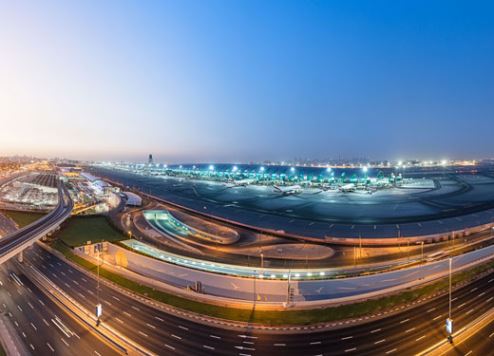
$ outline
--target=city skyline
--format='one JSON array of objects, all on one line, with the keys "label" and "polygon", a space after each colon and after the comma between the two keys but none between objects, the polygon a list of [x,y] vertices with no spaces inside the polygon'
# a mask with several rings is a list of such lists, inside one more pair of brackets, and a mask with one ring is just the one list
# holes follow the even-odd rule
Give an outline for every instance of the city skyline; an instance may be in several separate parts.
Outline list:
[{"label": "city skyline", "polygon": [[441,2],[428,5],[366,2],[356,4],[312,2],[212,2],[126,3],[5,3],[1,5],[0,60],[0,113],[2,124],[0,149],[3,155],[19,154],[80,159],[136,160],[150,152],[168,162],[240,162],[290,159],[294,157],[368,157],[372,159],[491,158],[490,131],[494,77],[488,67],[494,58],[492,8],[489,3],[460,4],[452,8]]}]

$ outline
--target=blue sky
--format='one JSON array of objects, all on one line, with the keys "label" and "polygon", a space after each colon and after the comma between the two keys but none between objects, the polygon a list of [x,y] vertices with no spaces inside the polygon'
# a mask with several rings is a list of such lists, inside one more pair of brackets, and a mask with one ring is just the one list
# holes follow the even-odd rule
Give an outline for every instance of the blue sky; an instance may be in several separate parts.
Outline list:
[{"label": "blue sky", "polygon": [[365,156],[376,159],[493,157],[492,133],[494,126],[494,6],[492,2],[446,1],[202,1],[0,1],[0,113],[0,154],[20,153],[88,159],[144,159],[150,151],[162,162],[198,161],[243,161],[300,157],[320,158]]}]

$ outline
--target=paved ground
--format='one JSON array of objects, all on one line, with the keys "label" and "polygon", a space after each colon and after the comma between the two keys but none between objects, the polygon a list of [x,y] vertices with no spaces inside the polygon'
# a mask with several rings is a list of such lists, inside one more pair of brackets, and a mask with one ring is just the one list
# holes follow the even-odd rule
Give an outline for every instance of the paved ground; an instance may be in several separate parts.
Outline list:
[{"label": "paved ground", "polygon": [[[346,354],[353,355],[412,355],[434,344],[445,337],[444,325],[448,306],[447,297],[428,302],[414,309],[404,310],[398,314],[365,324],[345,327],[337,330],[293,335],[254,332],[248,328],[242,331],[222,329],[210,324],[199,324],[161,311],[130,298],[126,295],[102,285],[100,293],[104,308],[103,322],[107,323],[151,350],[160,354],[197,355],[338,355]],[[25,255],[27,260],[38,266],[45,275],[88,308],[92,309],[96,302],[96,282],[38,247],[35,247]],[[479,316],[494,305],[494,275],[491,274],[453,293],[453,316],[457,329]]]},{"label": "paved ground", "polygon": [[494,217],[494,180],[487,171],[483,174],[442,174],[432,177],[436,183],[436,189],[393,189],[377,192],[373,194],[359,193],[324,192],[316,190],[308,190],[299,195],[283,196],[274,192],[273,188],[253,186],[231,188],[220,183],[191,181],[183,179],[149,177],[117,171],[97,169],[96,173],[176,203],[217,216],[255,226],[307,236],[323,238],[327,236],[344,237],[390,237],[436,234],[478,225],[492,221]]}]

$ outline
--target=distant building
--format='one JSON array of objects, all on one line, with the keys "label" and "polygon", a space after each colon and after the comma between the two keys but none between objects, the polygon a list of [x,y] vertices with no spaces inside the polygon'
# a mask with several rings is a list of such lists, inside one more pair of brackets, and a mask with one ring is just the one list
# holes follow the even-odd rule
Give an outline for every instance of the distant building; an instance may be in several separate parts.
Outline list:
[{"label": "distant building", "polygon": [[134,193],[130,192],[123,192],[123,193],[126,197],[127,198],[126,205],[131,206],[141,206],[142,204],[142,198],[138,195]]}]

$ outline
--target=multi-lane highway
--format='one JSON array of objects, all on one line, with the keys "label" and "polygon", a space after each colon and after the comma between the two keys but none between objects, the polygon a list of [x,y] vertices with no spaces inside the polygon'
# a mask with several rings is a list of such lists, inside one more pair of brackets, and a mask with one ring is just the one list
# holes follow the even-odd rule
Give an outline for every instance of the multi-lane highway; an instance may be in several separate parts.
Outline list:
[{"label": "multi-lane highway", "polygon": [[[448,301],[446,297],[427,302],[413,309],[404,309],[397,314],[367,323],[339,329],[312,333],[292,334],[259,332],[247,327],[243,330],[228,330],[178,317],[138,301],[119,291],[102,284],[100,288],[100,297],[104,307],[103,323],[107,323],[129,338],[133,339],[151,351],[161,355],[167,352],[183,355],[215,354],[222,355],[250,355],[281,354],[306,355],[367,354],[371,355],[396,354],[404,355],[416,353],[434,344],[445,337],[444,323],[447,316]],[[26,264],[32,264],[73,298],[92,311],[97,302],[96,283],[95,279],[73,268],[61,260],[36,246],[26,252]],[[455,328],[459,328],[494,306],[494,274],[490,274],[475,282],[453,293],[453,317],[455,321]]]},{"label": "multi-lane highway", "polygon": [[20,272],[13,262],[9,262],[0,265],[0,309],[6,316],[7,322],[11,323],[13,327],[25,345],[24,350],[35,355],[49,355],[53,354],[66,355],[118,355],[115,351],[89,332],[82,326],[64,313],[62,309],[48,298]]}]

